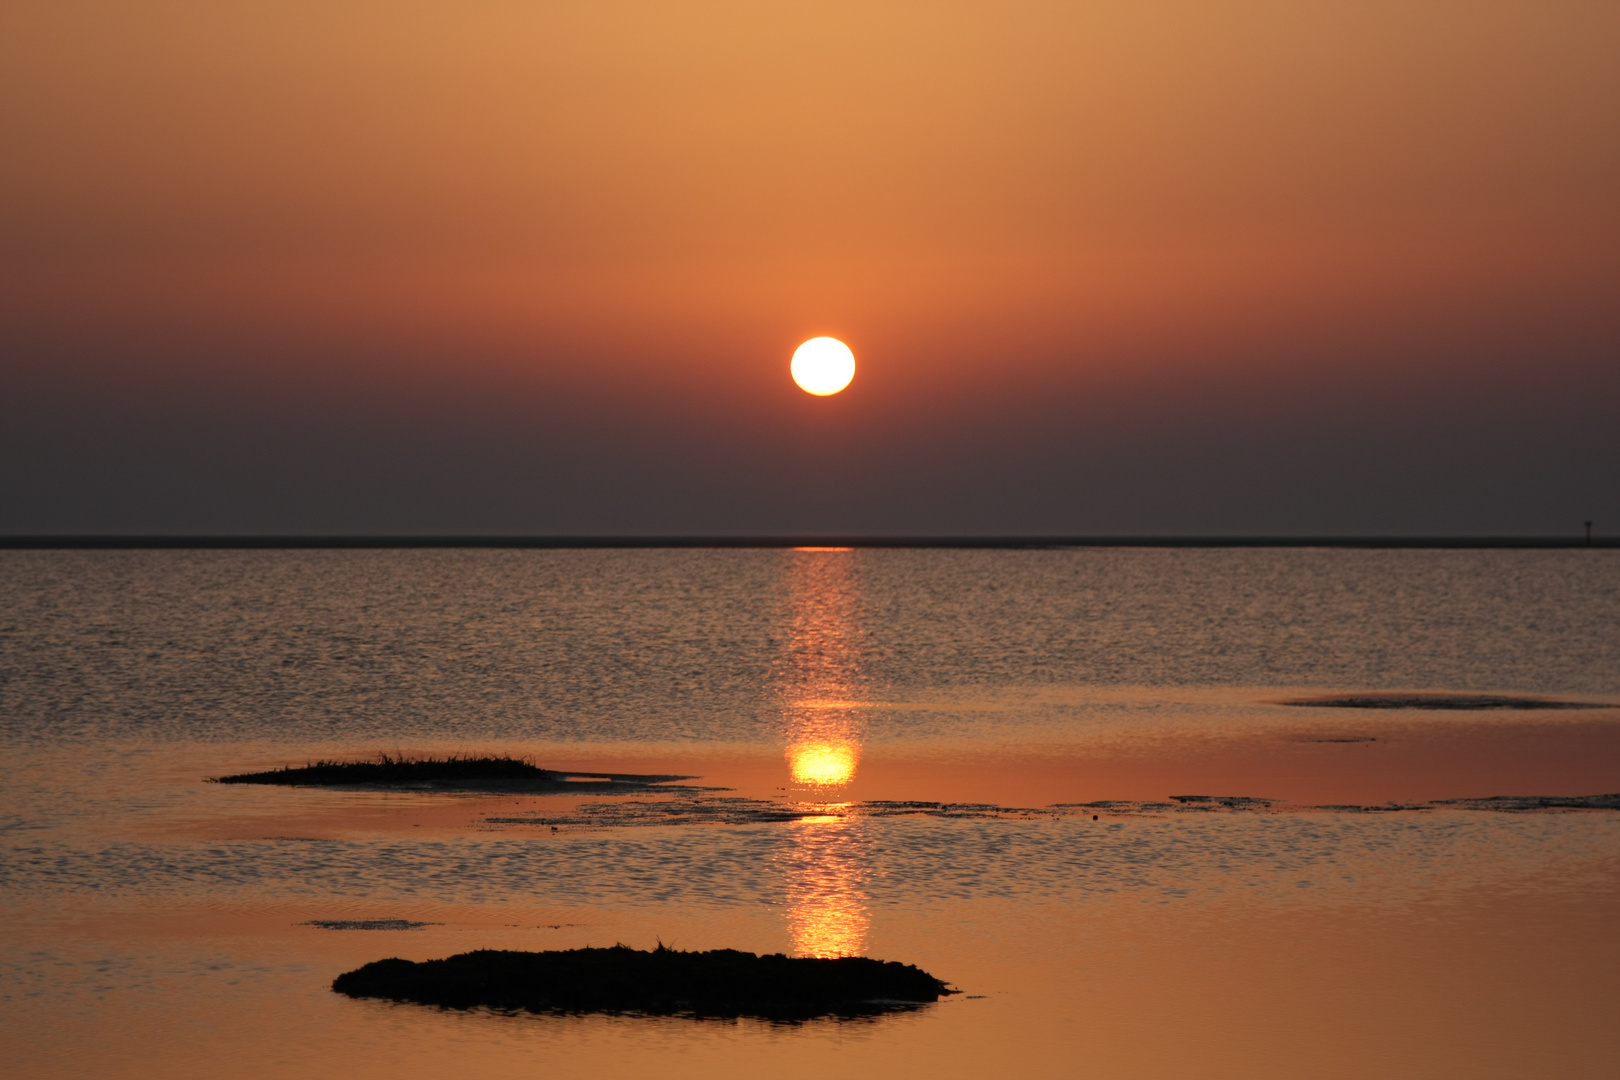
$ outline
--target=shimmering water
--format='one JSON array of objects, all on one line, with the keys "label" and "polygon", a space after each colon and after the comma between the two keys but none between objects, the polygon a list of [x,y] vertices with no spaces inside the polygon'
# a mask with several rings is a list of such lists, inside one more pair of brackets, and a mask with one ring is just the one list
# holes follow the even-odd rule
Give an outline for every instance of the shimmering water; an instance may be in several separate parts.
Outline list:
[{"label": "shimmering water", "polygon": [[[1431,802],[1496,795],[1587,795],[1620,790],[1620,708],[1496,713],[1337,710],[1278,704],[1305,691],[1447,691],[1620,703],[1620,552],[1075,549],[1042,551],[828,550],[0,552],[0,888],[9,916],[0,932],[0,1028],[16,1075],[342,1074],[781,1075],[1605,1076],[1616,1051],[1620,812],[1494,813]],[[966,993],[907,1017],[792,1027],[610,1017],[498,1017],[349,1001],[325,989],[337,972],[380,956],[662,941],[681,947],[876,955],[920,963]],[[257,767],[395,751],[511,751],[560,768],[697,774],[702,792],[616,799],[291,790],[208,785],[205,777]],[[383,919],[426,923],[412,930],[327,930],[311,922]]]}]

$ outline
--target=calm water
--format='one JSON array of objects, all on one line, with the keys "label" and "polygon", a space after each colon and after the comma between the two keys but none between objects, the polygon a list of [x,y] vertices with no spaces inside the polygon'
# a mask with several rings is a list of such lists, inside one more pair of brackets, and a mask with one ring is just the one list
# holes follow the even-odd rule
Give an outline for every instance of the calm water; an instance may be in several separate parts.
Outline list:
[{"label": "calm water", "polygon": [[[1620,708],[1486,713],[1304,708],[1278,703],[1303,693],[1379,690],[1503,693],[1620,702],[1620,553],[1091,549],[1047,551],[777,551],[0,552],[0,888],[9,914],[0,936],[1,1033],[17,1075],[326,1074],[805,1075],[1607,1076],[1620,1045],[1613,966],[1620,957],[1620,814],[1341,809],[1500,795],[1586,795],[1620,790]],[[336,973],[379,956],[660,941],[683,947],[877,955],[921,964],[966,992],[925,1011],[871,1022],[781,1026],[625,1018],[499,1017],[350,1001],[325,989]],[[560,768],[692,773],[711,791],[627,800],[242,789],[203,782],[226,771],[394,751],[512,751]],[[426,922],[413,931],[330,931],[310,920],[381,918]],[[1200,811],[1172,795],[1271,799],[1265,808]]]}]

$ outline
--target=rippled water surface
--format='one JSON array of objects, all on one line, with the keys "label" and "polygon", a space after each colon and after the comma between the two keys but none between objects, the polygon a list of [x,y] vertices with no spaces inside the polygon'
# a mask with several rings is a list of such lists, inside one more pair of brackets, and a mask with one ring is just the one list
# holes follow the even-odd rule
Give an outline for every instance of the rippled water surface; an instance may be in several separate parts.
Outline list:
[{"label": "rippled water surface", "polygon": [[[9,916],[0,934],[1,1031],[17,1075],[354,1075],[634,1075],[1438,1076],[1611,1075],[1619,1010],[1620,812],[1485,810],[1487,796],[1593,796],[1620,788],[1620,552],[1601,551],[1084,550],[765,550],[0,552],[0,888]],[[677,947],[874,955],[921,964],[965,992],[905,1017],[783,1026],[629,1017],[506,1017],[347,1000],[326,989],[336,973],[381,956],[663,941]],[[309,790],[213,785],[207,777],[328,757],[486,751],[529,756],[553,768],[694,775],[684,789],[628,797]],[[1368,692],[1491,694],[1591,706],[1502,710],[1344,709],[1283,704],[1301,697]],[[423,924],[395,930],[325,929],[387,918]]]}]

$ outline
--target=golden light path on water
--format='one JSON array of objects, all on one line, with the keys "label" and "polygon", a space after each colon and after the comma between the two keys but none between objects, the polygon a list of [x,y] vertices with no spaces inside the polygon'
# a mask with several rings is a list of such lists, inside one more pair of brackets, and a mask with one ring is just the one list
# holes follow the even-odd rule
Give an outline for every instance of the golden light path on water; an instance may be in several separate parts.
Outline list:
[{"label": "golden light path on water", "polygon": [[788,931],[795,955],[823,957],[863,954],[869,919],[862,883],[864,878],[862,853],[850,819],[835,813],[804,818],[793,826],[794,838],[787,860]]},{"label": "golden light path on water", "polygon": [[791,627],[780,671],[787,764],[791,781],[826,811],[800,820],[793,827],[792,842],[784,857],[789,936],[794,954],[823,957],[863,953],[869,920],[863,885],[865,864],[858,837],[837,799],[841,789],[854,780],[860,757],[860,728],[856,690],[861,678],[859,658],[858,588],[850,549],[809,549],[788,552],[785,573]]}]

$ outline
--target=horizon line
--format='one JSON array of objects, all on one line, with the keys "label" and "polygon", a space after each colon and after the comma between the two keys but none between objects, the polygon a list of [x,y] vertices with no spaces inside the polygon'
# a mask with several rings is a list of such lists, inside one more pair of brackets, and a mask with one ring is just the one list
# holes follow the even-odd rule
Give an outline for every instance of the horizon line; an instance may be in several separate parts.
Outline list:
[{"label": "horizon line", "polygon": [[1161,548],[1234,548],[1241,547],[1411,549],[1539,549],[1620,547],[1620,537],[1554,536],[1347,536],[1235,535],[1166,536],[1162,535],[1054,535],[984,536],[766,534],[754,535],[604,535],[399,534],[0,534],[0,550],[57,549],[308,549],[497,548],[522,549],[755,548],[837,547],[866,548],[1042,549],[1106,547]]}]

